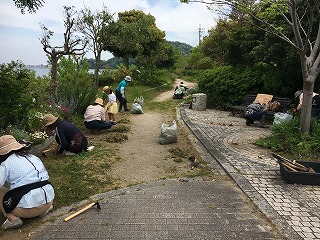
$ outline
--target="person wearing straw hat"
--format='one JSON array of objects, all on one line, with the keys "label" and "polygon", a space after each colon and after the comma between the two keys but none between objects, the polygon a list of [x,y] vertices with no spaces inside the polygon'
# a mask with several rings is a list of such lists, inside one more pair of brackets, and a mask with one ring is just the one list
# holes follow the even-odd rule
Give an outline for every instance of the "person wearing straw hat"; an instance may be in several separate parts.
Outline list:
[{"label": "person wearing straw hat", "polygon": [[13,136],[9,135],[0,136],[0,209],[6,218],[5,222],[2,224],[2,228],[5,229],[17,228],[23,224],[22,218],[31,218],[39,216],[43,216],[49,212],[53,208],[52,204],[55,196],[54,189],[49,181],[49,176],[41,160],[37,157],[27,152],[24,145],[19,143]]},{"label": "person wearing straw hat", "polygon": [[128,107],[127,109],[126,91],[127,83],[132,81],[130,76],[126,76],[119,84],[116,89],[116,97],[120,104],[119,103],[119,108],[118,112],[120,112],[122,109],[123,106],[125,111],[129,111]]},{"label": "person wearing straw hat", "polygon": [[110,86],[106,86],[103,88],[103,92],[108,95],[108,102],[105,108],[106,111],[108,115],[109,121],[111,124],[115,125],[117,124],[115,116],[118,112],[118,108],[116,100],[117,100],[115,95],[112,90]]},{"label": "person wearing straw hat", "polygon": [[74,155],[87,150],[88,144],[87,138],[84,135],[80,130],[80,129],[68,121],[59,119],[59,118],[51,114],[46,114],[43,118],[44,126],[45,124],[47,135],[55,135],[56,142],[59,144],[59,148],[57,154]]},{"label": "person wearing straw hat", "polygon": [[84,125],[93,132],[98,131],[104,129],[108,129],[112,127],[111,123],[105,121],[105,113],[103,105],[103,99],[99,98],[97,98],[94,102],[94,103],[88,106],[85,112],[84,117]]}]

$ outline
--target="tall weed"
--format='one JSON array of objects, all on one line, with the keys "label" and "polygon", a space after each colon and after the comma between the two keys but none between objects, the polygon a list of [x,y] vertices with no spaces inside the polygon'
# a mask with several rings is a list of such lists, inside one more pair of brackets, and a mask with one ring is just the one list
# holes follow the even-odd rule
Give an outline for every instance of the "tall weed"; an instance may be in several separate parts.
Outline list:
[{"label": "tall weed", "polygon": [[311,125],[311,130],[309,134],[300,134],[300,119],[297,117],[292,120],[292,121],[274,125],[272,125],[271,130],[271,136],[257,140],[256,144],[260,146],[269,148],[275,152],[281,152],[290,155],[296,156],[299,158],[305,158],[316,157],[319,155],[320,145],[320,121],[312,118]]}]

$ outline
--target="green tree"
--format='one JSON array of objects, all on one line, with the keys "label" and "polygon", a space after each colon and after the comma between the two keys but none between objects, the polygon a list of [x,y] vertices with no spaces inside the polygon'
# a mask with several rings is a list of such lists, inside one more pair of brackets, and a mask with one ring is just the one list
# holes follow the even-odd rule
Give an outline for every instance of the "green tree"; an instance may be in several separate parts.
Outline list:
[{"label": "green tree", "polygon": [[[320,2],[313,0],[306,0],[302,1],[296,0],[262,0],[258,2],[254,1],[230,0],[181,0],[179,1],[187,3],[192,2],[199,2],[207,4],[212,9],[214,7],[229,6],[229,11],[231,14],[230,8],[251,16],[259,22],[259,26],[266,31],[271,33],[285,41],[290,45],[294,47],[299,56],[303,79],[303,93],[304,91],[303,106],[300,121],[300,125],[301,133],[309,133],[311,119],[312,93],[314,89],[315,82],[320,73],[320,20]],[[277,20],[281,17],[287,25],[288,24],[291,30],[290,35]]]},{"label": "green tree", "polygon": [[[84,35],[89,42],[88,46],[90,50],[94,53],[95,59],[95,86],[97,90],[99,86],[99,77],[98,79],[102,51],[106,48],[106,46],[110,44],[111,35],[108,32],[109,25],[113,20],[113,16],[105,6],[101,12],[92,12],[89,8],[85,8],[80,11],[77,21],[77,27],[80,32]],[[103,30],[103,35],[102,33]]]},{"label": "green tree", "polygon": [[112,32],[111,43],[104,49],[111,52],[116,57],[122,58],[125,65],[128,70],[129,66],[129,58],[135,58],[139,55],[144,56],[148,56],[152,55],[153,49],[155,49],[165,37],[165,32],[158,29],[155,23],[155,19],[151,14],[146,15],[143,11],[137,10],[129,10],[131,11],[120,12],[118,15],[118,21],[109,25],[111,25],[110,29]]},{"label": "green tree", "polygon": [[26,13],[25,12],[25,9],[27,9],[29,13],[34,13],[40,8],[43,6],[44,0],[14,0],[16,7],[20,9],[22,14]]}]

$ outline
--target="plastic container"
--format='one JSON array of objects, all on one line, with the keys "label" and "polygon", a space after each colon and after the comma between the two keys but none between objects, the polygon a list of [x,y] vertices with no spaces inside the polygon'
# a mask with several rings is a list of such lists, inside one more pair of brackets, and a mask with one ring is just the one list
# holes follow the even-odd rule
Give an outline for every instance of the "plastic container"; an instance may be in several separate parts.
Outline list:
[{"label": "plastic container", "polygon": [[314,162],[297,161],[297,163],[299,163],[307,167],[311,167],[316,173],[307,172],[303,172],[297,171],[299,172],[294,172],[289,170],[285,167],[280,164],[280,170],[282,178],[288,183],[293,184],[315,185],[320,185],[320,163]]}]

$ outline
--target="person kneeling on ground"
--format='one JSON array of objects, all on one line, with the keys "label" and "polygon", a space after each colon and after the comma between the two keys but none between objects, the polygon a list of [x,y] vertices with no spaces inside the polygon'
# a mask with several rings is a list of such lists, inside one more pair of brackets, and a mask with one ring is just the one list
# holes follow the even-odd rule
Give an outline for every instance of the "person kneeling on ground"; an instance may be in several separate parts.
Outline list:
[{"label": "person kneeling on ground", "polygon": [[108,129],[112,127],[112,123],[108,122],[105,121],[105,111],[103,105],[103,101],[101,98],[97,98],[93,104],[88,106],[85,112],[84,117],[84,125],[93,132],[96,130],[97,131],[104,129]]},{"label": "person kneeling on ground", "polygon": [[254,124],[254,121],[259,120],[260,120],[260,127],[265,127],[265,124],[267,113],[266,109],[265,111],[263,105],[256,101],[252,103],[246,108],[244,116],[246,120],[246,125],[250,126],[248,125]]},{"label": "person kneeling on ground", "polygon": [[180,84],[180,85],[175,88],[174,94],[173,98],[176,99],[180,99],[184,98],[184,97],[186,93],[187,88],[183,83],[182,81]]},{"label": "person kneeling on ground", "polygon": [[2,225],[3,229],[17,228],[23,224],[21,218],[31,218],[39,216],[43,216],[49,212],[53,208],[52,204],[55,195],[53,186],[51,184],[48,180],[49,176],[41,160],[37,157],[26,152],[25,146],[17,142],[13,136],[9,135],[5,135],[0,138],[0,209],[1,211],[7,219]]},{"label": "person kneeling on ground", "polygon": [[87,138],[84,135],[80,130],[80,129],[68,121],[60,119],[51,114],[46,114],[43,119],[46,128],[46,132],[49,136],[51,135],[55,135],[56,142],[60,145],[57,154],[73,155],[87,150],[88,144]]}]

